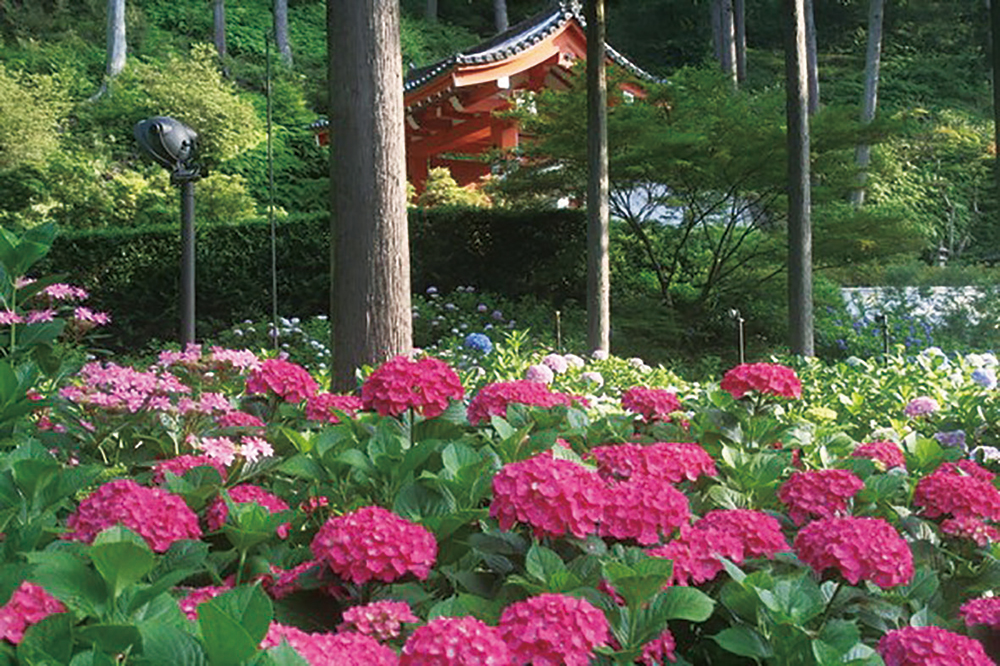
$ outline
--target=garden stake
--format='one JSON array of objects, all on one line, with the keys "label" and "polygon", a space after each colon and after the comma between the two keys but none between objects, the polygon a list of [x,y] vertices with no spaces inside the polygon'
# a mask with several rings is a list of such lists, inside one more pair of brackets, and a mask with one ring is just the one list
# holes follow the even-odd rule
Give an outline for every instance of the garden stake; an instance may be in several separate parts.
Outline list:
[{"label": "garden stake", "polygon": [[560,310],[555,310],[555,326],[556,348],[560,353],[563,351],[561,340],[561,314]]},{"label": "garden stake", "polygon": [[738,309],[731,309],[729,313],[732,318],[736,320],[737,326],[737,334],[738,350],[739,364],[741,365],[745,363],[745,349],[744,326],[745,320]]},{"label": "garden stake", "polygon": [[883,361],[886,362],[889,355],[889,339],[888,318],[887,314],[883,313],[878,316],[878,320],[882,326],[883,348]]}]

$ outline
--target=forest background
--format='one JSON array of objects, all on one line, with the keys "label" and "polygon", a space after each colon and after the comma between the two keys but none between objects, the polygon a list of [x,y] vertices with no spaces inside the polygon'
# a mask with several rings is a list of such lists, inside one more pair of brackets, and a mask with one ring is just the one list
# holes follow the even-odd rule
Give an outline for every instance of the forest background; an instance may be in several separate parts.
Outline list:
[{"label": "forest background", "polygon": [[[127,65],[108,82],[107,0],[0,0],[0,222],[13,229],[55,221],[65,235],[98,232],[95,243],[145,248],[176,277],[176,257],[143,244],[143,238],[177,228],[177,194],[165,172],[141,159],[131,133],[138,119],[170,114],[198,129],[207,176],[198,183],[198,227],[252,230],[273,210],[283,229],[298,224],[323,224],[329,201],[328,152],[315,145],[310,125],[327,111],[326,3],[306,0],[276,3],[287,12],[287,42],[270,43],[276,21],[272,0],[126,0]],[[621,186],[648,189],[679,218],[670,224],[618,201],[612,248],[613,352],[660,361],[683,354],[712,354],[731,345],[734,309],[746,320],[750,341],[760,350],[779,349],[785,339],[783,73],[781,25],[776,0],[746,1],[747,75],[737,91],[719,71],[714,52],[710,0],[608,0],[608,42],[665,84],[651,87],[650,104],[618,105],[609,118],[612,181]],[[821,106],[812,119],[817,348],[822,354],[845,354],[869,322],[845,310],[838,288],[859,285],[994,285],[998,242],[987,6],[980,0],[886,2],[877,121],[866,128],[859,121],[864,73],[868,2],[814,0]],[[415,205],[417,223],[440,204],[489,204],[515,224],[520,210],[535,218],[560,198],[584,191],[585,124],[583,85],[573,94],[539,97],[524,122],[540,138],[536,159],[487,190],[488,200],[441,182]],[[424,66],[491,36],[497,29],[492,0],[403,1],[403,68]],[[558,309],[571,337],[580,292],[528,289],[504,295],[502,286],[488,285],[503,297],[534,300],[526,324],[547,332]],[[858,178],[853,154],[859,141],[876,144],[863,209],[849,203]],[[91,282],[98,304],[124,313],[118,321],[155,320],[163,303],[101,303],[101,284]],[[283,299],[283,315],[321,315],[325,298]],[[268,52],[270,56],[274,181],[272,205],[266,136]],[[547,5],[537,0],[507,0],[506,8],[511,25]],[[953,345],[990,345],[997,331],[965,327]],[[56,252],[54,270],[84,274],[85,255]],[[221,58],[212,9],[225,4],[225,53]],[[206,312],[201,333],[211,335],[236,322]],[[579,264],[553,267],[582,292]],[[238,266],[224,259],[211,268],[239,283]],[[442,289],[468,284],[469,275],[435,276]],[[559,226],[567,248],[581,239],[583,217],[578,232]],[[471,225],[469,216],[449,212],[440,224]],[[135,346],[136,336],[121,327],[111,337]],[[238,315],[267,318],[256,304]],[[914,345],[931,343],[929,332],[919,339],[909,323]],[[325,261],[325,249],[317,244],[312,260]],[[415,278],[420,292],[433,285]]]}]

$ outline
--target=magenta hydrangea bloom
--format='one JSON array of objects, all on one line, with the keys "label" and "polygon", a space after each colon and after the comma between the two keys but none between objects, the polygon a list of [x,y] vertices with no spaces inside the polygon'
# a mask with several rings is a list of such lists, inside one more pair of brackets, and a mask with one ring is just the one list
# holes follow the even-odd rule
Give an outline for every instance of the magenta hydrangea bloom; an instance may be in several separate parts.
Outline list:
[{"label": "magenta hydrangea bloom", "polygon": [[264,649],[278,646],[285,642],[312,666],[329,666],[337,664],[363,664],[367,666],[398,666],[399,660],[395,652],[368,636],[350,632],[340,633],[309,633],[295,627],[272,622],[266,635],[259,646]]},{"label": "magenta hydrangea bloom", "polygon": [[794,541],[794,548],[800,560],[820,573],[829,568],[836,569],[854,586],[861,580],[869,580],[883,589],[908,584],[914,575],[913,557],[909,545],[889,523],[879,518],[836,517],[821,519],[810,523],[800,530]]},{"label": "magenta hydrangea bloom", "polygon": [[744,558],[744,548],[741,539],[725,531],[710,528],[702,529],[691,527],[681,528],[679,536],[663,546],[648,550],[648,555],[672,560],[673,564],[671,584],[686,586],[700,584],[711,580],[724,570],[720,556],[741,564]]},{"label": "magenta hydrangea bloom", "polygon": [[27,628],[37,623],[52,614],[68,611],[63,603],[51,595],[39,585],[24,580],[13,593],[6,603],[0,609],[0,639],[4,639],[14,644],[20,643]]},{"label": "magenta hydrangea bloom", "polygon": [[355,396],[325,393],[316,394],[308,398],[306,408],[306,418],[310,420],[334,424],[339,423],[339,418],[334,410],[353,418],[356,412],[362,409],[362,400]]},{"label": "magenta hydrangea bloom", "polygon": [[1000,597],[982,597],[967,601],[959,608],[959,613],[967,627],[972,627],[976,625],[984,625],[994,629],[1000,629]]},{"label": "magenta hydrangea bloom", "polygon": [[864,487],[864,482],[850,471],[835,469],[823,469],[810,471],[796,472],[779,488],[778,497],[788,508],[789,517],[798,525],[802,525],[812,516],[826,518],[848,513],[847,501]]},{"label": "magenta hydrangea bloom", "polygon": [[624,410],[641,415],[646,422],[662,421],[669,422],[671,413],[681,411],[681,404],[675,393],[664,389],[637,387],[631,387],[624,392],[621,397],[621,403]]},{"label": "magenta hydrangea bloom", "polygon": [[509,666],[512,662],[509,648],[500,635],[500,631],[471,616],[455,617],[440,616],[417,628],[405,643],[400,658],[400,666],[464,666],[474,664],[478,666]]},{"label": "magenta hydrangea bloom", "polygon": [[981,518],[1000,522],[1000,491],[989,481],[978,476],[968,475],[964,469],[946,463],[929,475],[919,480],[914,490],[913,504],[924,508],[924,515],[931,518],[942,516]]},{"label": "magenta hydrangea bloom", "polygon": [[645,476],[673,483],[684,481],[695,481],[701,476],[715,476],[717,472],[712,458],[700,445],[693,443],[680,443],[663,442],[650,444],[625,444],[601,446],[593,448],[590,453],[598,465],[598,473],[605,479],[622,481]]},{"label": "magenta hydrangea bloom", "polygon": [[[241,484],[228,489],[230,499],[236,504],[255,503],[265,508],[271,513],[289,510],[289,506],[283,500],[262,488],[252,484]],[[209,504],[205,515],[207,528],[211,531],[218,531],[225,525],[228,515],[228,509],[222,497],[217,497]],[[287,538],[290,530],[290,522],[279,525],[276,531],[279,537],[283,539]]]},{"label": "magenta hydrangea bloom", "polygon": [[511,652],[515,663],[537,666],[588,666],[596,647],[608,644],[610,636],[607,620],[602,612],[585,600],[560,594],[542,594],[510,605],[503,611],[498,626],[501,635]]},{"label": "magenta hydrangea bloom", "polygon": [[512,403],[549,408],[560,405],[569,406],[575,402],[585,404],[584,400],[577,396],[551,391],[545,384],[527,380],[491,383],[480,389],[470,402],[467,412],[470,423],[474,426],[489,421],[492,416],[506,417],[508,405]]},{"label": "magenta hydrangea bloom", "polygon": [[745,558],[771,558],[777,553],[791,550],[776,518],[760,511],[744,509],[732,509],[730,510],[711,510],[695,523],[694,527],[698,529],[714,529],[730,534],[741,541]]},{"label": "magenta hydrangea bloom", "polygon": [[956,537],[970,540],[980,547],[984,547],[991,543],[1000,542],[1000,530],[980,519],[966,515],[955,518],[950,518],[943,521],[940,526],[943,533]]},{"label": "magenta hydrangea bloom", "polygon": [[151,479],[153,483],[158,485],[164,483],[168,472],[178,476],[182,476],[188,471],[201,466],[212,467],[218,471],[224,482],[227,475],[226,467],[219,461],[206,455],[194,455],[186,454],[158,462],[154,465]]},{"label": "magenta hydrangea bloom", "polygon": [[603,519],[600,524],[600,532],[602,536],[625,540],[634,540],[640,544],[647,545],[658,543],[664,534],[668,536],[676,529],[688,522],[690,515],[687,497],[666,481],[649,477],[640,476],[630,481],[610,484],[606,495]]},{"label": "magenta hydrangea bloom", "polygon": [[987,656],[981,644],[975,640],[946,630],[936,626],[908,627],[887,632],[879,641],[876,650],[887,666],[994,666],[994,661]]},{"label": "magenta hydrangea bloom", "polygon": [[996,476],[994,473],[983,467],[971,460],[965,459],[961,459],[957,461],[942,463],[934,472],[947,473],[970,476],[986,482],[992,482]]},{"label": "magenta hydrangea bloom", "polygon": [[446,410],[452,400],[460,401],[465,392],[455,371],[443,361],[430,357],[414,360],[404,355],[399,355],[381,365],[363,383],[361,396],[363,409],[376,411],[382,416],[398,416],[411,409],[428,419],[438,416]]},{"label": "magenta hydrangea bloom", "polygon": [[643,647],[638,663],[648,666],[660,666],[668,662],[673,662],[677,660],[675,652],[676,644],[674,638],[669,630],[664,630],[658,637],[647,643]]},{"label": "magenta hydrangea bloom", "polygon": [[772,363],[753,363],[739,365],[726,372],[720,383],[720,388],[730,393],[735,399],[739,399],[752,392],[764,395],[771,395],[796,399],[801,397],[801,383],[794,370],[784,365]]},{"label": "magenta hydrangea bloom", "polygon": [[903,452],[896,443],[889,441],[872,441],[857,446],[851,454],[854,457],[860,457],[872,459],[881,470],[887,470],[896,467],[901,467],[905,469],[905,458]]},{"label": "magenta hydrangea bloom", "polygon": [[215,420],[218,425],[223,428],[245,428],[260,433],[267,425],[259,418],[246,412],[236,410],[232,410],[216,416]]},{"label": "magenta hydrangea bloom", "polygon": [[281,359],[267,359],[252,371],[246,382],[246,393],[251,394],[263,394],[272,393],[290,403],[299,403],[316,393],[318,385],[307,370],[300,365]]},{"label": "magenta hydrangea bloom", "polygon": [[437,555],[437,544],[432,533],[425,528],[378,506],[366,506],[341,516],[330,518],[318,531],[310,545],[315,558],[327,565],[336,574],[357,584],[362,584],[372,580],[391,582],[411,573],[420,579],[426,579]]},{"label": "magenta hydrangea bloom", "polygon": [[181,610],[190,620],[195,621],[198,619],[197,609],[203,603],[232,589],[232,584],[225,584],[218,586],[206,586],[197,588],[193,588],[186,590],[186,595],[178,600],[178,604]]},{"label": "magenta hydrangea bloom", "polygon": [[152,550],[164,553],[175,541],[187,539],[200,539],[202,534],[197,518],[181,497],[157,488],[146,488],[126,478],[105,483],[80,503],[76,511],[67,518],[68,532],[62,534],[61,538],[91,543],[98,533],[119,523],[143,537]]},{"label": "magenta hydrangea bloom", "polygon": [[297,565],[290,569],[283,569],[273,564],[269,565],[270,573],[260,578],[264,589],[272,599],[281,599],[288,595],[301,589],[298,580],[300,576],[310,570],[322,566],[317,560],[308,560]]},{"label": "magenta hydrangea bloom", "polygon": [[383,600],[349,608],[342,614],[342,623],[337,627],[340,632],[351,631],[372,637],[381,642],[400,637],[402,623],[416,623],[420,620],[414,615],[408,603],[401,601]]},{"label": "magenta hydrangea bloom", "polygon": [[554,457],[549,450],[527,459],[506,465],[492,478],[493,500],[490,507],[490,516],[496,518],[502,530],[509,530],[516,522],[530,525],[537,536],[563,536],[567,534],[582,538],[594,533],[603,517],[607,491],[604,483],[595,472],[574,462]]}]

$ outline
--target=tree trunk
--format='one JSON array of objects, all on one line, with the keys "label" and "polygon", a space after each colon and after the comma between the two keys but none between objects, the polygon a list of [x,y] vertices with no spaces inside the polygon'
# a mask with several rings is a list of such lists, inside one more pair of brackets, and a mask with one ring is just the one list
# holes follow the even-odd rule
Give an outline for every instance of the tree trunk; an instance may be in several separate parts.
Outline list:
[{"label": "tree trunk", "polygon": [[[864,87],[862,100],[861,123],[867,125],[873,121],[877,107],[877,95],[880,72],[881,45],[884,8],[884,0],[870,0],[868,23],[868,35]],[[858,207],[863,205],[865,193],[866,170],[870,161],[870,144],[859,144],[856,149],[855,160],[859,170],[857,187],[852,193],[851,202]]]},{"label": "tree trunk", "polygon": [[406,201],[404,122],[399,0],[328,0],[328,38],[331,122],[331,237],[332,384],[334,391],[356,390],[355,370],[364,364],[375,364],[412,349],[410,269]]},{"label": "tree trunk", "polygon": [[814,0],[805,0],[806,41],[808,88],[808,111],[811,116],[819,110],[820,102],[820,93],[818,75],[818,58],[816,29],[814,17]]},{"label": "tree trunk", "polygon": [[608,158],[606,56],[604,0],[586,0],[586,10],[588,121],[588,141],[587,146],[588,166],[587,209],[588,274],[587,279],[588,346],[591,351],[600,350],[610,351],[610,272],[609,249],[609,181]]},{"label": "tree trunk", "polygon": [[721,0],[720,7],[720,63],[722,70],[732,81],[735,87],[738,82],[738,77],[736,61],[735,28],[733,0]]},{"label": "tree trunk", "polygon": [[427,0],[425,12],[425,20],[432,23],[436,23],[438,19],[438,0]]},{"label": "tree trunk", "polygon": [[293,61],[292,51],[289,39],[288,20],[288,0],[274,0],[274,19],[275,41],[280,57],[281,62],[287,67],[292,67]]},{"label": "tree trunk", "polygon": [[509,26],[509,21],[506,0],[494,0],[493,4],[494,8],[495,27],[497,33],[507,30]]},{"label": "tree trunk", "polygon": [[1000,0],[992,0],[990,7],[990,31],[992,51],[991,52],[993,88],[993,111],[995,123],[994,145],[995,149],[995,171],[997,187],[1000,191]]},{"label": "tree trunk", "polygon": [[99,89],[88,101],[95,101],[104,95],[108,90],[110,81],[124,70],[127,50],[125,15],[125,0],[107,0],[107,60],[105,77]]},{"label": "tree trunk", "polygon": [[737,78],[737,82],[741,84],[745,82],[746,78],[746,43],[745,20],[745,0],[733,0],[735,39],[736,68]]},{"label": "tree trunk", "polygon": [[711,0],[710,4],[713,47],[713,54],[716,59],[721,62],[722,56],[722,0]]},{"label": "tree trunk", "polygon": [[812,262],[810,168],[809,158],[810,148],[808,105],[808,81],[806,55],[806,25],[804,0],[782,0],[782,12],[784,16],[787,105],[788,187],[789,206],[788,219],[788,263],[790,351],[794,354],[813,356],[814,350],[812,291]]},{"label": "tree trunk", "polygon": [[225,0],[214,0],[213,5],[213,14],[214,42],[220,61],[225,58],[227,49],[226,40]]}]

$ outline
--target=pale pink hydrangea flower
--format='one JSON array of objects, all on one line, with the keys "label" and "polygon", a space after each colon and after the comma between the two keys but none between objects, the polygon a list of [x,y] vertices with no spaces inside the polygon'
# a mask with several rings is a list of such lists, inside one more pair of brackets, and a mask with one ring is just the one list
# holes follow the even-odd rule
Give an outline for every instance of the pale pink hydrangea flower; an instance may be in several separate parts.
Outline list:
[{"label": "pale pink hydrangea flower", "polygon": [[535,364],[528,367],[525,373],[525,380],[547,385],[554,381],[554,372],[549,366],[541,364]]},{"label": "pale pink hydrangea flower", "polygon": [[563,357],[569,367],[575,368],[579,369],[585,367],[585,360],[581,357],[575,354],[567,353]]},{"label": "pale pink hydrangea flower", "polygon": [[16,312],[11,310],[0,310],[0,325],[11,325],[24,323],[24,318]]},{"label": "pale pink hydrangea flower", "polygon": [[928,396],[921,396],[911,400],[904,408],[904,413],[911,418],[916,418],[929,415],[939,410],[941,405],[933,398]]},{"label": "pale pink hydrangea flower", "polygon": [[402,623],[416,623],[420,620],[414,615],[408,603],[404,601],[383,600],[349,608],[342,614],[342,622],[338,627],[338,631],[352,631],[372,637],[381,642],[391,640],[400,637]]},{"label": "pale pink hydrangea flower", "polygon": [[239,450],[235,441],[229,437],[207,437],[199,438],[194,435],[190,435],[188,441],[191,446],[197,450],[201,451],[210,458],[218,461],[225,466],[228,467],[232,465]]},{"label": "pale pink hydrangea flower", "polygon": [[433,534],[423,527],[378,506],[366,506],[344,515],[329,519],[316,534],[311,544],[313,555],[339,576],[356,584],[362,584],[372,580],[391,582],[411,573],[421,580],[426,579],[437,555],[437,544]]},{"label": "pale pink hydrangea flower", "polygon": [[76,510],[67,518],[66,525],[70,530],[62,534],[60,538],[90,543],[102,531],[119,523],[143,537],[152,550],[164,553],[175,541],[187,539],[199,540],[202,534],[197,517],[188,507],[182,498],[157,488],[147,488],[125,478],[105,483],[80,503]]},{"label": "pale pink hydrangea flower", "polygon": [[549,368],[555,374],[563,374],[569,369],[569,364],[563,355],[552,353],[542,358],[541,363]]},{"label": "pale pink hydrangea flower", "polygon": [[509,605],[502,613],[498,626],[501,635],[511,652],[515,663],[537,666],[588,666],[594,654],[595,648],[608,644],[610,637],[609,626],[603,613],[586,600],[559,594],[542,594]]},{"label": "pale pink hydrangea flower", "polygon": [[27,581],[23,581],[14,592],[7,602],[0,609],[0,639],[4,639],[14,644],[20,643],[27,628],[37,623],[52,614],[66,612],[66,606],[37,584]]},{"label": "pale pink hydrangea flower", "polygon": [[85,300],[90,297],[86,289],[63,283],[54,283],[42,289],[41,293],[54,300]]},{"label": "pale pink hydrangea flower", "polygon": [[273,447],[264,439],[260,437],[249,436],[241,437],[240,454],[246,461],[251,464],[274,455]]},{"label": "pale pink hydrangea flower", "polygon": [[[276,513],[289,510],[289,506],[281,499],[275,495],[253,484],[241,484],[228,489],[229,496],[234,504],[255,503],[265,508],[271,513]],[[222,528],[226,522],[228,515],[228,508],[222,497],[216,497],[208,507],[205,515],[207,528],[211,531],[216,531]],[[290,530],[290,523],[283,523],[277,527],[276,533],[282,539],[287,538]]]},{"label": "pale pink hydrangea flower", "polygon": [[88,324],[92,326],[100,326],[109,324],[112,321],[110,316],[107,312],[94,311],[87,307],[79,306],[73,310],[73,317],[76,322],[82,324]]},{"label": "pale pink hydrangea flower", "polygon": [[500,631],[471,616],[454,617],[438,616],[414,631],[403,647],[399,666],[508,666],[512,663],[510,650],[500,635]]},{"label": "pale pink hydrangea flower", "polygon": [[254,352],[246,350],[231,350],[216,346],[210,348],[209,359],[218,364],[227,364],[239,370],[255,370],[261,367],[261,361]]},{"label": "pale pink hydrangea flower", "polygon": [[44,309],[42,310],[35,310],[29,311],[25,320],[27,324],[50,322],[54,320],[56,313],[55,309]]}]

